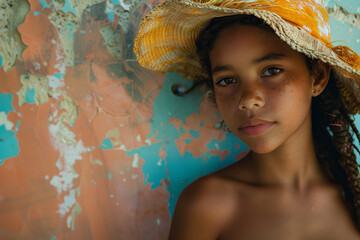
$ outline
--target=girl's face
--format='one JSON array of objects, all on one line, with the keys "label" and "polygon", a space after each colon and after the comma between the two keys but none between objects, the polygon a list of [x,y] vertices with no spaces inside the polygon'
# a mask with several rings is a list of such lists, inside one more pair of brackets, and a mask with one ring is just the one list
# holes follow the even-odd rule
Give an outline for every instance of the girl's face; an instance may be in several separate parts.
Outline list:
[{"label": "girl's face", "polygon": [[305,57],[301,54],[293,50],[285,43],[280,40],[275,34],[268,30],[246,25],[234,25],[221,32],[215,41],[214,46],[209,55],[217,105],[226,123],[232,132],[237,136],[253,151],[259,153],[268,153],[287,143],[294,142],[306,134],[311,133],[311,103],[314,80],[307,67]]}]

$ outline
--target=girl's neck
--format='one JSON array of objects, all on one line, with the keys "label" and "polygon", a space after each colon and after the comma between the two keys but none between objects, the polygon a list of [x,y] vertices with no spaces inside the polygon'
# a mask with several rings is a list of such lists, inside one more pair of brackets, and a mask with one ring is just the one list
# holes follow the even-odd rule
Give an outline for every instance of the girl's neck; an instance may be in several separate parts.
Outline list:
[{"label": "girl's neck", "polygon": [[305,192],[315,185],[324,184],[329,181],[321,169],[316,156],[313,138],[311,128],[311,121],[307,121],[309,122],[296,132],[282,145],[273,151],[268,153],[262,154],[251,152],[247,155],[247,157],[257,182],[267,185],[274,185],[298,192]]}]

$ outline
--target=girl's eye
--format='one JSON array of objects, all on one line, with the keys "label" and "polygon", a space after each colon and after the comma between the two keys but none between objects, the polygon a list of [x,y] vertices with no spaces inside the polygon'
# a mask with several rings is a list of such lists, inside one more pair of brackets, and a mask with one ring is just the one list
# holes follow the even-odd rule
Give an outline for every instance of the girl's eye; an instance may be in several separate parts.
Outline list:
[{"label": "girl's eye", "polygon": [[216,85],[222,86],[226,86],[232,83],[236,82],[236,80],[234,78],[230,77],[225,77],[227,78],[220,79],[220,80],[216,82]]},{"label": "girl's eye", "polygon": [[274,67],[272,67],[267,69],[262,73],[262,77],[270,77],[276,75],[282,71],[283,71],[282,69]]}]

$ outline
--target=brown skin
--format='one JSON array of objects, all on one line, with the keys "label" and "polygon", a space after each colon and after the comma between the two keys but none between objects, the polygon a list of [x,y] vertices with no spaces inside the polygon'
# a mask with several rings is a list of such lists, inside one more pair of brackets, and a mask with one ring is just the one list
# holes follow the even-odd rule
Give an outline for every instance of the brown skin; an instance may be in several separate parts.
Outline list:
[{"label": "brown skin", "polygon": [[[311,129],[311,99],[321,93],[326,86],[329,78],[330,68],[322,63],[315,74],[310,74],[303,55],[293,50],[270,31],[250,26],[237,25],[226,29],[220,34],[210,54],[217,105],[230,130],[252,149],[249,154],[240,161],[224,169],[197,180],[186,188],[179,198],[174,214],[169,239],[193,240],[228,239],[267,239],[286,240],[299,239],[303,240],[360,239],[359,235],[341,198],[341,189],[331,183],[321,170],[316,158]],[[269,123],[266,127],[251,133],[242,130],[243,126],[254,124],[254,120]],[[272,53],[270,58],[262,59]]]}]

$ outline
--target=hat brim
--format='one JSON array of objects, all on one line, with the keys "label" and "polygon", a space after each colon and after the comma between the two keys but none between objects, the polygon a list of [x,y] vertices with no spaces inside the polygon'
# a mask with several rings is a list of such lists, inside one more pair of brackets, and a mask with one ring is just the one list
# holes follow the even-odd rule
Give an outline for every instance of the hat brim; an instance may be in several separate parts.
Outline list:
[{"label": "hat brim", "polygon": [[[209,23],[212,18],[234,15],[253,15],[261,19],[273,29],[276,35],[293,49],[304,54],[310,58],[314,59],[318,59],[332,66],[337,73],[338,77],[344,78],[344,86],[348,89],[358,88],[360,81],[360,71],[341,59],[331,46],[327,46],[323,42],[312,36],[305,30],[284,20],[277,14],[266,10],[258,9],[237,9],[220,7],[198,3],[188,0],[168,0],[159,5],[146,16],[142,21],[140,26],[140,30],[135,40],[134,51],[139,63],[144,67],[161,73],[170,72],[176,72],[189,79],[193,80],[208,76],[204,69],[202,68],[197,55],[195,42],[201,32]],[[360,113],[360,108],[355,111]],[[360,96],[354,96],[357,100]],[[356,93],[351,91],[353,96]]]}]

